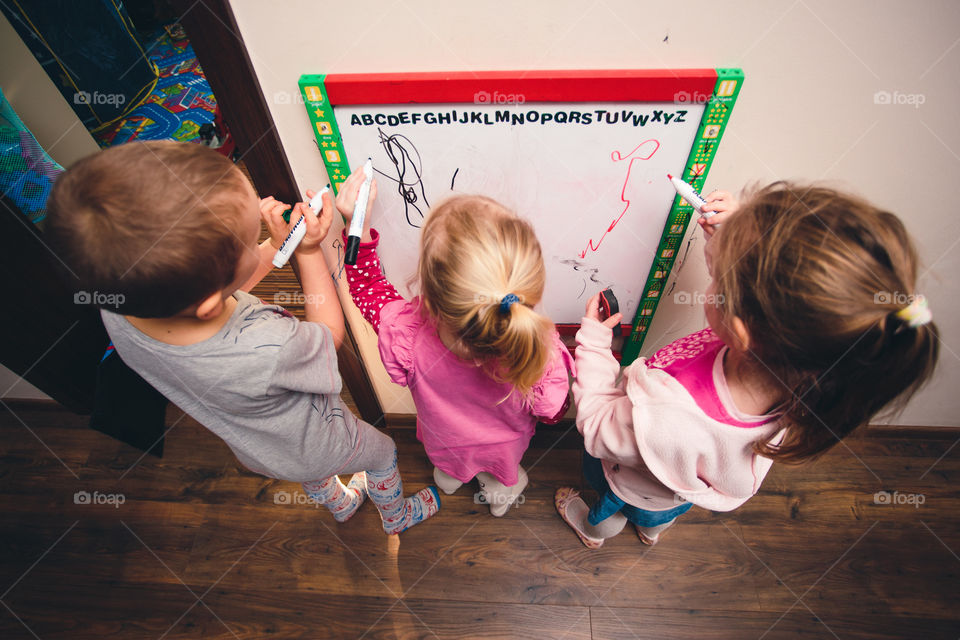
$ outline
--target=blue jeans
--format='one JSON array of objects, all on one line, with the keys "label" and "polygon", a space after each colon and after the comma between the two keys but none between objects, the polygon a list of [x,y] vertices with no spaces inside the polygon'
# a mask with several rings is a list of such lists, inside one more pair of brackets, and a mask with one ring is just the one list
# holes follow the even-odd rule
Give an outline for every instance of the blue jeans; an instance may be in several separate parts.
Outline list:
[{"label": "blue jeans", "polygon": [[671,509],[660,511],[645,510],[626,503],[612,491],[604,475],[601,461],[584,451],[583,456],[583,472],[589,483],[599,493],[599,500],[591,507],[588,517],[588,522],[592,525],[596,525],[616,513],[621,511],[630,523],[643,527],[653,527],[670,522],[680,515],[686,512],[692,507],[692,503],[685,503]]}]

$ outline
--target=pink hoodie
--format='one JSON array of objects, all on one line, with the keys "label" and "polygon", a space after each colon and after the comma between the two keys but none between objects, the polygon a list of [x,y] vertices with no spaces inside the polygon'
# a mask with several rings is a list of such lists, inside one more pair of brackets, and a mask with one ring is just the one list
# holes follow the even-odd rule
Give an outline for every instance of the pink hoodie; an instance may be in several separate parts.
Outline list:
[{"label": "pink hoodie", "polygon": [[577,426],[584,437],[587,452],[602,460],[605,475],[613,492],[627,503],[648,510],[665,510],[687,501],[709,510],[728,511],[737,508],[757,492],[773,461],[754,453],[753,446],[757,441],[778,440],[782,435],[777,416],[744,415],[735,408],[723,372],[724,343],[708,328],[669,344],[649,359],[639,359],[621,371],[611,352],[611,331],[595,320],[584,318],[577,336],[576,371],[573,392],[577,408]]}]

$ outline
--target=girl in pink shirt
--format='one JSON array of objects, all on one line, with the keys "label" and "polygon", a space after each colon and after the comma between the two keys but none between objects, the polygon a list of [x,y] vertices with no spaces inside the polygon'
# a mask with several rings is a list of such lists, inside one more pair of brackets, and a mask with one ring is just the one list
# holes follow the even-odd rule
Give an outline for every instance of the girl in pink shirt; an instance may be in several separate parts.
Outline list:
[{"label": "girl in pink shirt", "polygon": [[585,439],[584,473],[600,497],[590,508],[571,487],[559,488],[554,499],[559,513],[587,547],[596,548],[632,521],[643,543],[654,544],[663,530],[694,504],[714,511],[731,511],[755,494],[774,460],[795,463],[815,458],[887,406],[901,407],[933,373],[938,353],[936,330],[924,297],[915,294],[918,263],[915,248],[898,218],[861,200],[829,189],[777,183],[758,191],[740,209],[728,192],[710,194],[707,209],[718,212],[708,220],[697,220],[708,236],[707,265],[714,280],[702,296],[709,327],[666,346],[648,359],[640,358],[622,371],[611,353],[611,327],[620,321],[619,314],[600,322],[597,296],[589,300],[576,343],[577,378],[573,385],[578,427]]},{"label": "girl in pink shirt", "polygon": [[[528,484],[527,474],[519,464],[539,421],[558,422],[568,408],[569,374],[574,364],[551,322],[533,310],[544,292],[545,270],[538,241],[531,226],[488,197],[456,196],[433,208],[422,229],[418,274],[420,297],[405,301],[383,275],[376,250],[380,235],[365,225],[356,265],[345,268],[353,301],[378,333],[378,346],[385,368],[393,381],[410,389],[417,408],[417,435],[434,467],[434,481],[448,495],[477,476],[481,495],[494,516],[503,516]],[[338,209],[349,221],[364,172],[360,168],[345,181],[337,198]],[[371,189],[371,205],[377,191]]]}]

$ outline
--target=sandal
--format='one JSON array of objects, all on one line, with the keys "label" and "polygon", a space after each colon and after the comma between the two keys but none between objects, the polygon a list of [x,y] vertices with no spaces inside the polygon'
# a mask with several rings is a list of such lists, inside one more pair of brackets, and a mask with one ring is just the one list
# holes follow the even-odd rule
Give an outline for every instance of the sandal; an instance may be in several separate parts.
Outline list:
[{"label": "sandal", "polygon": [[653,546],[657,543],[659,538],[659,534],[651,537],[645,534],[638,525],[634,525],[637,535],[641,542],[649,546]]},{"label": "sandal", "polygon": [[571,527],[585,546],[591,549],[599,549],[604,543],[604,538],[593,538],[581,532],[573,522],[568,515],[568,510],[572,503],[579,500],[585,509],[586,505],[579,496],[579,492],[570,487],[560,487],[555,494],[555,506],[562,519]]}]

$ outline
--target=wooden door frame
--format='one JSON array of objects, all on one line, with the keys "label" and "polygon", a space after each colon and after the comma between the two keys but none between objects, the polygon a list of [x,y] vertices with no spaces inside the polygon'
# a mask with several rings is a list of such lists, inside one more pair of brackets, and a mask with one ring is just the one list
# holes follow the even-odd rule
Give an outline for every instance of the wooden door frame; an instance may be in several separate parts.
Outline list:
[{"label": "wooden door frame", "polygon": [[[299,201],[298,189],[277,131],[228,0],[169,0],[179,15],[179,21],[185,29],[227,125],[258,192],[271,195],[288,202]],[[364,420],[376,426],[385,426],[383,412],[361,357],[349,323],[345,323],[346,335],[338,354],[339,370]]]}]

